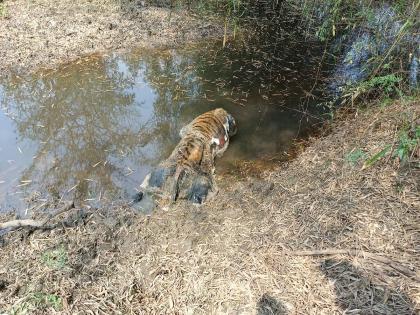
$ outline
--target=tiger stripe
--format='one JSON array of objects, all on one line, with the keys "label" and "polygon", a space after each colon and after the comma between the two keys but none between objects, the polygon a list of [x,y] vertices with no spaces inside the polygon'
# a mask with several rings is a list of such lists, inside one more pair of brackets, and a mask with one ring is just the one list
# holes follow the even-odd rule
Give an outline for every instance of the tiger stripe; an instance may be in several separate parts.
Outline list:
[{"label": "tiger stripe", "polygon": [[[220,156],[226,149],[229,142],[229,136],[236,133],[236,123],[231,115],[221,108],[204,113],[196,118],[188,125],[181,130],[182,138],[175,151],[176,169],[174,177],[174,185],[172,197],[173,201],[177,200],[179,183],[185,173],[193,170],[203,172],[204,167],[206,175],[212,176],[210,169],[212,169],[215,157]],[[202,163],[210,164],[202,167]],[[222,142],[218,140],[222,138]]]}]

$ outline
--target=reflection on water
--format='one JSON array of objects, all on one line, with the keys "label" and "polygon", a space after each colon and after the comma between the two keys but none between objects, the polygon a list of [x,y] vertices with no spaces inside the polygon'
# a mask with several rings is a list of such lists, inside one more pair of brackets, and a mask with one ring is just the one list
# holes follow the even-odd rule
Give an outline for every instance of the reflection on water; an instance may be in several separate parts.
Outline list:
[{"label": "reflection on water", "polygon": [[312,119],[317,111],[313,87],[317,79],[319,49],[310,42],[306,46],[298,42],[285,44],[286,38],[259,43],[258,48],[246,40],[235,42],[223,50],[219,42],[202,44],[178,50],[151,51],[103,57],[93,56],[48,72],[41,72],[29,77],[14,77],[0,83],[0,211],[27,208],[31,200],[75,198],[94,205],[106,200],[130,197],[152,167],[168,156],[178,140],[179,129],[197,115],[217,107],[224,107],[234,115],[238,122],[239,132],[219,165],[219,169],[229,169],[237,161],[272,155],[287,149],[293,139],[304,132],[317,119]]}]

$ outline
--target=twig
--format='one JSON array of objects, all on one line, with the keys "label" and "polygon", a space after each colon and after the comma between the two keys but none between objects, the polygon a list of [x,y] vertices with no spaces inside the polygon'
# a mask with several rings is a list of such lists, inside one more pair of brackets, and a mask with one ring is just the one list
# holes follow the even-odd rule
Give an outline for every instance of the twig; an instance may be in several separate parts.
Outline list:
[{"label": "twig", "polygon": [[420,279],[415,272],[404,266],[400,263],[392,260],[386,257],[360,250],[352,249],[328,249],[324,250],[300,251],[295,251],[290,254],[298,256],[315,256],[336,255],[343,254],[341,255],[360,256],[364,258],[369,258],[387,265],[404,275],[411,278],[415,279],[416,281],[420,281]]},{"label": "twig", "polygon": [[1,223],[0,224],[0,230],[9,228],[13,230],[17,228],[24,227],[41,228],[45,226],[51,219],[65,212],[74,208],[74,202],[72,201],[67,203],[55,213],[49,215],[47,219],[41,220],[26,219],[18,220],[12,220],[7,222]]},{"label": "twig", "polygon": [[29,219],[24,219],[22,220],[12,220],[7,222],[1,223],[0,224],[0,230],[3,229],[11,228],[13,229],[21,227],[36,227],[38,228],[42,226],[43,224],[43,222],[41,221]]}]

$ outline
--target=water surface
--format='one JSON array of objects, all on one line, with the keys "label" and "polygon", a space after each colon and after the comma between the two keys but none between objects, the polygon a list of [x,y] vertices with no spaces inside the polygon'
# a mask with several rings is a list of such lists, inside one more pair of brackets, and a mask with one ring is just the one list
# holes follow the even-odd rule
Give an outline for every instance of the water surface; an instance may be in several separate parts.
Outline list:
[{"label": "water surface", "polygon": [[23,213],[34,204],[53,199],[77,199],[87,204],[97,206],[104,202],[126,199],[133,195],[147,173],[170,153],[179,139],[178,133],[181,127],[203,112],[222,106],[234,115],[238,123],[239,131],[224,156],[217,164],[218,172],[234,169],[236,162],[272,157],[287,150],[294,139],[305,135],[312,125],[319,122],[319,102],[317,88],[321,81],[322,70],[319,66],[322,49],[315,43],[305,43],[282,37],[275,40],[256,39],[257,43],[242,39],[230,43],[225,49],[219,41],[191,45],[182,49],[152,50],[105,56],[91,56],[50,71],[42,71],[30,76],[15,76],[0,81],[0,211],[14,210]]}]

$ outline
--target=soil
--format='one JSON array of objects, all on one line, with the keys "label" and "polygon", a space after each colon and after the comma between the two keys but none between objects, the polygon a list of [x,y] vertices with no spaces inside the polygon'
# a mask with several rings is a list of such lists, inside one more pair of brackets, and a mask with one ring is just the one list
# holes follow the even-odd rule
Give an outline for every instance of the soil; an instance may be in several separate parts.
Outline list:
[{"label": "soil", "polygon": [[[262,179],[225,177],[218,177],[220,191],[217,198],[200,207],[181,202],[167,208],[160,208],[150,216],[139,215],[130,207],[90,210],[73,210],[54,221],[66,223],[50,231],[14,231],[3,236],[0,260],[0,310],[43,313],[172,314],[341,314],[347,311],[362,314],[414,314],[420,310],[419,261],[418,253],[420,216],[419,171],[414,164],[400,165],[395,158],[383,158],[368,168],[362,169],[363,160],[350,159],[350,153],[360,149],[367,156],[372,156],[388,144],[396,143],[398,130],[407,120],[420,116],[419,102],[400,102],[385,107],[372,106],[367,110],[354,112],[341,117],[331,127],[332,132],[326,136],[310,140],[309,146],[293,161],[266,172]],[[302,255],[301,250],[317,251],[325,249],[331,252],[314,255]]]},{"label": "soil", "polygon": [[204,38],[218,36],[224,33],[221,24],[208,19],[203,20],[195,17],[182,10],[144,6],[142,1],[87,0],[79,1],[65,0],[61,1],[43,0],[7,0],[0,4],[0,73],[5,76],[10,70],[17,71],[32,71],[41,67],[51,68],[60,63],[93,53],[125,50],[137,47],[145,47],[178,46],[187,42]]}]

